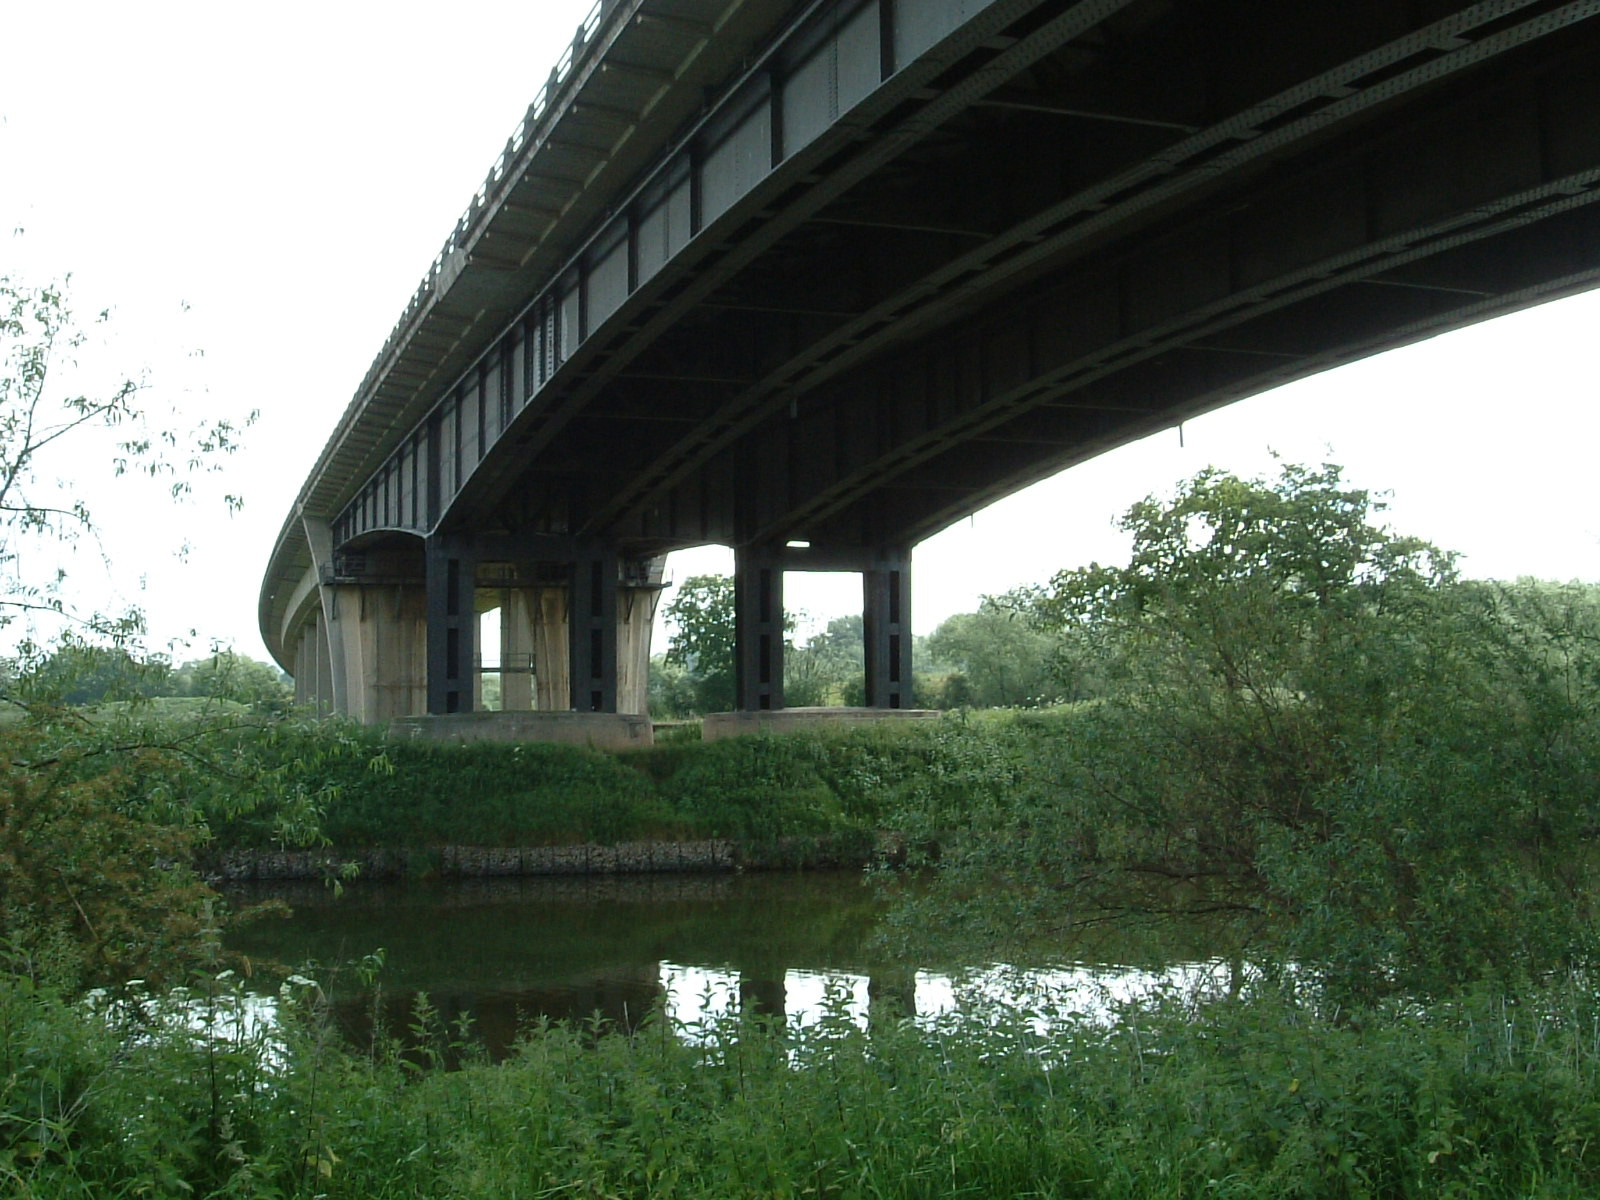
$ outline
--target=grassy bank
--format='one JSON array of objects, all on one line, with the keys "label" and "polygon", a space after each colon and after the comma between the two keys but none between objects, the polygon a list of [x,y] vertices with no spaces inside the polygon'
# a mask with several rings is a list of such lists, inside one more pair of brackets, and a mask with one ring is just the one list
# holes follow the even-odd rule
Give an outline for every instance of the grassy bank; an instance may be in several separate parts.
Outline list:
[{"label": "grassy bank", "polygon": [[[1056,718],[889,726],[710,742],[681,741],[621,755],[565,745],[480,743],[464,746],[385,741],[375,732],[345,725],[287,724],[240,731],[215,745],[214,752],[249,769],[189,779],[190,794],[207,821],[217,851],[279,847],[297,823],[313,827],[333,850],[449,845],[528,846],[727,838],[757,849],[784,840],[818,838],[858,842],[866,848],[892,812],[970,784],[969,760],[1014,755],[1019,771],[1027,757],[1025,742]],[[232,791],[241,777],[251,779],[257,800],[241,806]]]},{"label": "grassy bank", "polygon": [[[0,985],[0,1182],[15,1196],[445,1197],[1012,1196],[1065,1197],[1581,1197],[1600,1189],[1600,1050],[1593,988],[1570,982],[1513,1005],[1481,994],[1430,1010],[1380,1009],[1358,1022],[1331,1020],[1280,994],[1193,1008],[1173,1000],[1129,1008],[1104,1027],[1058,1012],[1051,1033],[1035,1033],[1026,1014],[992,1014],[988,1023],[927,1030],[907,1021],[861,1030],[840,1011],[809,1030],[763,1031],[726,1021],[696,1028],[689,1044],[658,1023],[631,1037],[563,1027],[531,1029],[511,1061],[448,1072],[415,1069],[388,1042],[352,1050],[336,1045],[319,1019],[315,987],[291,985],[286,1050],[215,1023],[220,1041],[84,1019],[82,1012],[11,981]],[[424,1011],[416,1016],[441,1048],[456,1035]],[[228,1015],[227,992],[208,1012]]]}]

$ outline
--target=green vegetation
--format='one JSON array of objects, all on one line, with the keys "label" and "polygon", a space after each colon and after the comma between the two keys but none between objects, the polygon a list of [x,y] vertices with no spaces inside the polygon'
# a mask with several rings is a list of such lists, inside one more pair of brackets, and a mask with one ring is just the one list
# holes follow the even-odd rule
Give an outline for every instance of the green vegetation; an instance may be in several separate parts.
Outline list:
[{"label": "green vegetation", "polygon": [[[166,656],[137,654],[126,644],[101,644],[69,632],[47,649],[29,645],[6,667],[12,699],[22,704],[68,706],[100,705],[108,702],[171,699],[228,702],[263,712],[285,712],[293,702],[293,687],[279,669],[225,649],[175,666]],[[202,707],[198,705],[170,705],[154,707],[176,712]]]},{"label": "green vegetation", "polygon": [[870,843],[896,785],[938,749],[928,730],[874,730],[800,737],[671,742],[621,756],[579,747],[549,744],[477,744],[464,747],[417,742],[384,742],[381,733],[332,722],[284,723],[242,725],[207,742],[210,755],[238,765],[225,776],[192,779],[190,793],[201,812],[219,812],[243,775],[271,785],[211,828],[224,848],[275,846],[293,822],[286,811],[316,796],[317,829],[335,851],[380,846],[430,847],[441,845],[515,846],[725,837],[761,846],[779,838],[838,835]]},{"label": "green vegetation", "polygon": [[935,702],[940,709],[1030,707],[1084,698],[1062,683],[1056,659],[1057,638],[1003,599],[985,598],[977,612],[957,614],[945,620],[925,641],[925,648],[933,663],[943,667]]},{"label": "green vegetation", "polygon": [[675,630],[661,664],[668,672],[653,690],[659,716],[675,716],[690,712],[701,713],[733,710],[736,697],[736,675],[734,659],[735,598],[733,579],[723,576],[693,576],[682,583],[664,613]]},{"label": "green vegetation", "polygon": [[[1330,468],[1289,467],[1269,482],[1209,472],[1130,511],[1131,563],[1061,572],[1048,585],[992,599],[931,638],[947,700],[1012,707],[894,728],[706,743],[683,739],[622,757],[567,747],[390,745],[347,725],[277,716],[269,681],[235,659],[194,665],[183,688],[198,713],[157,713],[150,697],[184,673],[134,651],[135,621],[89,621],[95,635],[23,650],[3,689],[15,717],[0,733],[0,1181],[13,1196],[887,1196],[1580,1197],[1600,1189],[1600,989],[1596,988],[1593,837],[1600,826],[1600,595],[1590,587],[1460,581],[1449,555],[1377,524],[1378,505]],[[866,845],[880,829],[896,830],[932,885],[903,889],[891,933],[909,945],[991,961],[1022,939],[1069,955],[1106,922],[1208,919],[1231,966],[1229,986],[1204,995],[1168,990],[1094,1017],[1057,1006],[928,1024],[882,1016],[860,1030],[840,1002],[816,1028],[714,1020],[692,1030],[532,1027],[511,1061],[492,1066],[422,1001],[412,1027],[353,1048],[337,1042],[318,985],[290,978],[275,1032],[253,1025],[216,948],[226,913],[189,865],[200,849],[320,844],[342,849],[706,837]],[[694,706],[713,707],[731,596],[710,577],[683,592],[671,682]],[[848,699],[856,631],[838,622],[794,654],[796,696]],[[41,511],[5,536],[87,522],[86,513]],[[60,590],[21,586],[13,605],[64,613]],[[0,497],[32,468],[14,446],[0,463]],[[35,359],[8,354],[6,371],[24,379]],[[135,978],[194,990],[145,993]]]},{"label": "green vegetation", "polygon": [[145,381],[128,377],[99,378],[77,359],[92,356],[92,335],[108,314],[86,327],[74,320],[63,287],[30,287],[0,275],[0,626],[15,640],[13,657],[0,676],[0,704],[8,720],[0,732],[0,933],[9,969],[30,981],[72,988],[139,975],[161,976],[199,958],[213,898],[188,867],[192,850],[205,833],[202,819],[175,782],[196,765],[197,726],[156,731],[135,726],[123,712],[89,714],[61,706],[81,686],[84,696],[141,698],[157,672],[136,653],[141,614],[88,612],[75,603],[67,568],[73,543],[94,540],[95,526],[75,481],[95,455],[103,455],[108,474],[144,474],[165,481],[175,501],[187,493],[190,478],[233,450],[238,427],[224,419],[190,430],[144,410]]},{"label": "green vegetation", "polygon": [[[915,641],[914,703],[921,707],[976,708],[1043,705],[1075,696],[1057,686],[1050,668],[1054,640],[1004,601],[986,601],[978,613],[953,616],[932,635]],[[735,698],[734,643],[735,616],[733,579],[709,574],[687,579],[664,611],[672,630],[666,651],[651,661],[650,708],[656,718],[674,719],[733,709]],[[863,619],[859,614],[834,618],[802,640],[794,636],[804,614],[788,613],[784,657],[785,704],[789,707],[861,706],[865,704],[865,656]]]},{"label": "green vegetation", "polygon": [[938,850],[945,885],[928,903],[958,901],[971,936],[991,945],[1019,927],[1069,931],[1109,920],[1187,912],[1228,920],[1237,942],[1273,963],[1297,963],[1341,1003],[1366,1004],[1390,994],[1443,995],[1482,979],[1515,989],[1565,969],[1591,967],[1594,951],[1593,841],[1600,814],[1600,606],[1593,588],[1539,584],[1495,585],[1457,580],[1448,554],[1375,525],[1371,497],[1342,485],[1337,468],[1286,467],[1275,482],[1202,472],[1168,505],[1145,501],[1127,516],[1135,548],[1130,566],[1064,571],[1034,597],[1034,615],[1079,656],[1092,650],[1108,683],[1105,695],[1073,712],[1064,737],[1036,745],[1024,769],[1001,763],[993,782],[953,804],[904,808],[890,821]]},{"label": "green vegetation", "polygon": [[[649,1023],[632,1036],[562,1026],[530,1028],[513,1058],[497,1066],[471,1059],[468,1028],[445,1026],[424,1001],[413,1014],[408,1056],[389,1038],[351,1051],[327,1030],[316,985],[294,979],[283,987],[281,1045],[236,1018],[243,1007],[226,979],[195,988],[198,1036],[149,1003],[122,1003],[93,1019],[20,981],[0,982],[0,1178],[15,1196],[448,1197],[1005,1196],[1155,1198],[1584,1197],[1600,1188],[1597,1016],[1591,989],[1559,985],[1517,1008],[1476,994],[1428,1009],[1382,1008],[1358,1023],[1334,1022],[1271,989],[1197,1008],[1161,999],[1127,1007],[1117,1021],[1099,1024],[1056,1010],[1050,1032],[1038,1033],[1019,1012],[932,1028],[884,1020],[863,1031],[838,1006],[814,1027],[783,1030],[716,1019],[683,1031]],[[429,1067],[465,1052],[460,1070]]]}]

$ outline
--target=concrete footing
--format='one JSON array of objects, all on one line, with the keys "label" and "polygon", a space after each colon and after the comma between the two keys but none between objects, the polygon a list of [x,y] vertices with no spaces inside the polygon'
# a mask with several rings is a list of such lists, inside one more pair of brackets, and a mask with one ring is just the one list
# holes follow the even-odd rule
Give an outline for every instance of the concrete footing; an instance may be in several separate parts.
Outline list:
[{"label": "concrete footing", "polygon": [[707,714],[702,722],[702,740],[709,741],[742,735],[784,733],[820,727],[847,727],[875,722],[937,719],[941,714],[939,710],[853,707],[802,707],[772,710]]},{"label": "concrete footing", "polygon": [[652,721],[645,715],[595,712],[487,711],[455,714],[401,717],[389,724],[389,737],[399,740],[421,740],[451,743],[487,741],[502,742],[549,742],[592,746],[605,749],[632,749],[653,745]]}]

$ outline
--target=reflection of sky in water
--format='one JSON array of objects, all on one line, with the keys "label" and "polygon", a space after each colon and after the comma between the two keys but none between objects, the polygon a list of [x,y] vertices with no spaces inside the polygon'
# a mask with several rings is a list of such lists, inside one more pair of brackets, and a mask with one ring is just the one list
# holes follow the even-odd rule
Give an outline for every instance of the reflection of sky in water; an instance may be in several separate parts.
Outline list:
[{"label": "reflection of sky in water", "polygon": [[829,1006],[840,1009],[859,1025],[865,1027],[869,1006],[869,978],[863,975],[809,970],[788,970],[785,975],[786,1015],[792,1023],[803,1026],[815,1025]]},{"label": "reflection of sky in water", "polygon": [[[1157,971],[1092,964],[1034,968],[994,965],[951,973],[916,970],[877,978],[843,970],[785,969],[781,981],[746,978],[737,969],[662,961],[658,965],[661,1005],[672,1026],[688,1044],[707,1044],[716,1039],[718,1025],[735,1018],[746,1004],[777,1011],[789,1030],[815,1030],[825,1019],[844,1020],[865,1031],[876,999],[892,995],[918,1026],[935,1034],[967,1021],[1002,1017],[1042,1040],[1074,1021],[1109,1023],[1121,1007],[1160,994],[1184,997],[1214,996],[1229,987],[1229,964],[1219,961],[1176,964]],[[308,1003],[321,994],[316,982],[296,976],[273,996],[227,991],[214,1002],[179,988],[170,998],[177,1004],[149,1003],[147,1010],[161,1026],[233,1048],[255,1043],[268,1066],[280,1064],[285,1051],[276,1033],[277,1009],[286,998]]]},{"label": "reflection of sky in water", "polygon": [[662,962],[661,967],[661,981],[665,1012],[675,1027],[694,1029],[731,1015],[738,1009],[740,976],[737,971]]},{"label": "reflection of sky in water", "polygon": [[254,1050],[258,1061],[270,1068],[281,1067],[288,1053],[278,1032],[279,1003],[295,988],[316,985],[295,975],[275,996],[246,992],[233,984],[231,971],[218,977],[219,991],[210,997],[198,989],[179,987],[163,994],[141,993],[135,980],[126,994],[117,997],[104,989],[93,989],[84,1000],[89,1009],[102,1012],[109,1018],[142,1030],[135,1040],[150,1041],[164,1037],[187,1037],[200,1044],[209,1042],[221,1050]]},{"label": "reflection of sky in water", "polygon": [[[996,1008],[1027,1017],[1027,1026],[1041,1036],[1065,1018],[1109,1022],[1120,1006],[1162,993],[1190,996],[1213,993],[1227,988],[1229,964],[1219,961],[1177,964],[1158,971],[1098,965],[1023,969],[1000,964],[952,974],[916,970],[911,994],[916,1022],[929,1028]],[[691,1039],[707,1025],[739,1011],[742,979],[736,970],[663,962],[659,973],[666,1016]],[[783,976],[783,1012],[786,1022],[797,1029],[816,1025],[831,1009],[866,1029],[872,1004],[870,977],[849,972],[790,969]]]}]

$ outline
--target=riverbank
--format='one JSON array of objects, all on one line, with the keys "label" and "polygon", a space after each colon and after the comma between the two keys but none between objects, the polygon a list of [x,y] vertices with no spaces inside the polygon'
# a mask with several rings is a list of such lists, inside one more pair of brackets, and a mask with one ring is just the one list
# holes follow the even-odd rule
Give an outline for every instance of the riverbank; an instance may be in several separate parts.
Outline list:
[{"label": "riverbank", "polygon": [[304,878],[327,874],[349,863],[371,878],[709,869],[809,865],[864,865],[882,854],[900,854],[880,833],[893,814],[971,787],[973,762],[1010,758],[1021,771],[1030,758],[1029,743],[1055,736],[1070,717],[1066,712],[968,720],[959,718],[700,742],[684,739],[626,753],[550,744],[394,742],[355,726],[284,725],[239,731],[223,744],[223,752],[249,764],[256,785],[251,804],[230,802],[237,776],[196,774],[186,782],[209,832],[198,863],[207,874],[220,879]]}]

